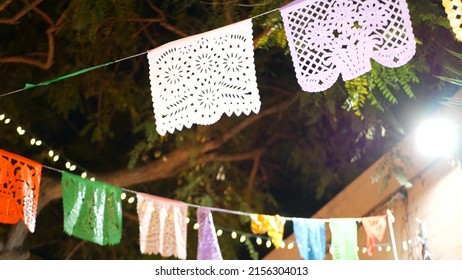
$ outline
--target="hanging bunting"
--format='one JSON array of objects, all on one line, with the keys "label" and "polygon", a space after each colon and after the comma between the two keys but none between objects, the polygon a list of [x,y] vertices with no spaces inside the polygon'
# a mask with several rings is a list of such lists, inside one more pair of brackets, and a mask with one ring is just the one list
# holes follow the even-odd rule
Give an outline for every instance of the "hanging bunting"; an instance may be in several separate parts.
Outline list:
[{"label": "hanging bunting", "polygon": [[35,232],[37,208],[39,195],[42,165],[33,161],[0,149],[0,182],[2,186],[0,193],[0,223],[11,224],[15,224],[22,220],[30,232]]},{"label": "hanging bunting", "polygon": [[279,248],[282,241],[284,232],[285,218],[278,215],[273,215],[275,216],[270,215],[252,214],[251,217],[251,231],[255,234],[263,234],[267,232],[268,236],[270,237],[272,242],[276,248]]},{"label": "hanging bunting", "polygon": [[357,247],[357,228],[356,219],[334,219],[329,222],[329,227],[331,231],[332,236],[331,245],[331,249],[330,251],[332,255],[334,260],[355,260],[359,259],[356,249]]},{"label": "hanging bunting", "polygon": [[212,215],[209,209],[203,207],[199,207],[197,211],[197,219],[199,224],[198,235],[198,245],[197,260],[222,260],[221,252],[216,234],[215,228]]},{"label": "hanging bunting", "polygon": [[462,14],[462,10],[461,8],[462,4],[460,0],[443,0],[442,3],[444,7],[449,21],[456,38],[461,41],[462,41],[462,20],[461,18]]},{"label": "hanging bunting", "polygon": [[183,126],[190,128],[192,124],[209,125],[218,121],[224,112],[230,117],[233,113],[238,116],[242,113],[248,115],[252,112],[259,113],[260,103],[256,79],[254,60],[252,28],[252,23],[249,19],[197,35],[178,40],[149,51],[147,56],[149,61],[151,89],[157,132],[162,135],[168,132],[173,133],[175,129],[182,130]]},{"label": "hanging bunting", "polygon": [[377,240],[380,241],[382,240],[386,230],[387,220],[387,215],[381,216],[375,216],[363,218],[361,220],[363,226],[367,236],[367,252],[369,256],[373,256],[375,246]]},{"label": "hanging bunting", "polygon": [[122,232],[122,220],[121,189],[101,182],[84,179],[79,176],[65,172],[62,172],[62,179],[63,202],[64,218],[64,231],[68,234],[84,240],[90,241],[100,245],[114,245],[120,243]]},{"label": "hanging bunting", "polygon": [[325,222],[312,219],[301,219],[297,218],[293,220],[293,229],[300,255],[304,260],[322,260],[325,258],[326,250]]},{"label": "hanging bunting", "polygon": [[186,259],[187,225],[186,221],[187,215],[187,204],[177,201],[151,195],[137,193],[137,211],[139,220],[140,236],[140,249],[143,254],[159,254],[164,257],[174,256],[180,259]]},{"label": "hanging bunting", "polygon": [[415,42],[406,0],[316,0],[312,1],[298,0],[290,3],[280,9],[297,79],[303,90],[309,92],[319,92],[330,88],[341,74],[344,81],[355,78],[371,70],[370,57],[386,67],[398,67],[407,63],[415,54]]}]

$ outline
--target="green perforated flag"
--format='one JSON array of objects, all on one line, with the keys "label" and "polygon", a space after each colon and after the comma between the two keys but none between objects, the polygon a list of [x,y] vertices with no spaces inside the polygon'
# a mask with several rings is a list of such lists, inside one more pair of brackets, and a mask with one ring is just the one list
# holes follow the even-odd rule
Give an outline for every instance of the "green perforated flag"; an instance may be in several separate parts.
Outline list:
[{"label": "green perforated flag", "polygon": [[358,260],[358,254],[356,250],[357,244],[357,228],[356,219],[351,219],[346,218],[344,219],[334,219],[328,223],[332,234],[331,247],[331,253],[334,260]]},{"label": "green perforated flag", "polygon": [[101,182],[84,179],[78,176],[63,171],[62,178],[63,206],[64,210],[64,231],[68,234],[84,240],[90,241],[100,245],[114,245],[119,243],[121,239],[122,229],[122,222],[121,189]]}]

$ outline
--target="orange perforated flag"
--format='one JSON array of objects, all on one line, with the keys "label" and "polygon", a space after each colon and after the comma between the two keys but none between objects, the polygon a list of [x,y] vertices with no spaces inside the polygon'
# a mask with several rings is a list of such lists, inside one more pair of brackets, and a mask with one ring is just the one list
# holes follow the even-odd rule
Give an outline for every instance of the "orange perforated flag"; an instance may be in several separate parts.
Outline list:
[{"label": "orange perforated flag", "polygon": [[23,220],[30,232],[34,232],[39,194],[42,165],[38,163],[28,159],[0,149],[0,223],[13,224]]}]

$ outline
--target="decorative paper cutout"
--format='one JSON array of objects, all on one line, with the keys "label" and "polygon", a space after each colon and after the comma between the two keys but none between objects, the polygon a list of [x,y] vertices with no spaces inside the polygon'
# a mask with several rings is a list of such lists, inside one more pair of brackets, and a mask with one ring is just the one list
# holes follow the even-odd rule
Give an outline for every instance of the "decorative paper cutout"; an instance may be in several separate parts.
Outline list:
[{"label": "decorative paper cutout", "polygon": [[251,214],[251,231],[255,234],[263,234],[267,232],[269,237],[271,238],[273,245],[274,243],[275,248],[279,248],[281,242],[283,238],[284,230],[285,218],[281,217],[278,215],[270,216],[272,215]]},{"label": "decorative paper cutout", "polygon": [[122,220],[121,189],[104,183],[81,178],[81,177],[67,172],[63,172],[62,177],[63,202],[64,214],[64,231],[68,234],[101,245],[112,245],[120,243],[122,232]]},{"label": "decorative paper cutout", "polygon": [[167,131],[173,133],[175,129],[182,130],[183,126],[190,128],[192,124],[209,125],[218,121],[225,112],[229,117],[234,113],[238,116],[242,113],[249,115],[251,111],[258,114],[260,106],[254,61],[252,23],[250,19],[197,35],[178,40],[159,47],[148,52],[152,97],[156,122],[156,131],[163,136]]},{"label": "decorative paper cutout", "polygon": [[356,249],[357,245],[357,225],[355,219],[334,219],[329,222],[329,227],[331,231],[332,235],[331,247],[330,251],[334,260],[355,260],[359,259]]},{"label": "decorative paper cutout", "polygon": [[300,255],[304,260],[322,260],[325,258],[326,250],[326,241],[325,226],[325,222],[311,219],[300,219],[296,218],[298,219],[293,219],[293,229]]},{"label": "decorative paper cutout", "polygon": [[199,224],[198,235],[198,247],[197,260],[222,260],[221,252],[216,234],[215,228],[212,215],[208,208],[200,207],[197,211],[197,219]]},{"label": "decorative paper cutout", "polygon": [[42,165],[36,162],[6,151],[0,149],[0,223],[13,224],[23,220],[30,233],[35,231],[37,207],[38,203]]},{"label": "decorative paper cutout", "polygon": [[140,237],[140,249],[143,254],[159,254],[164,257],[174,256],[180,259],[186,259],[187,225],[186,221],[187,215],[187,204],[177,201],[150,195],[137,193],[138,202],[137,207],[137,211],[139,219]]},{"label": "decorative paper cutout", "polygon": [[445,11],[447,15],[449,21],[456,38],[462,41],[462,22],[461,18],[462,14],[462,10],[461,8],[462,4],[460,0],[443,0],[442,3],[445,8]]},{"label": "decorative paper cutout", "polygon": [[318,92],[330,88],[336,81],[340,73],[345,81],[355,78],[371,70],[370,57],[386,67],[398,67],[407,63],[415,55],[415,42],[408,8],[405,0],[315,0],[311,1],[297,0],[281,8],[284,25],[298,82],[304,91],[311,92]]},{"label": "decorative paper cutout", "polygon": [[362,218],[362,223],[366,233],[367,237],[367,252],[369,256],[373,256],[375,246],[377,241],[375,240],[382,241],[386,229],[387,223],[387,215],[381,216],[374,216],[370,217]]}]

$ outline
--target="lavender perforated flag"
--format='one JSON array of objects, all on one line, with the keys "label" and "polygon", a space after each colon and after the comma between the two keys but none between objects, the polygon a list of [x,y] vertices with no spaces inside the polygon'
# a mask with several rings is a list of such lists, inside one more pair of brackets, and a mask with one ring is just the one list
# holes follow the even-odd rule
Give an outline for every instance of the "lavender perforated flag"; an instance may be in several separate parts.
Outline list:
[{"label": "lavender perforated flag", "polygon": [[344,81],[361,76],[371,70],[371,58],[383,65],[389,67],[398,67],[407,63],[415,54],[415,42],[408,8],[405,0],[317,0],[310,1],[298,0],[288,4],[280,9],[283,18],[284,26],[298,82],[304,91],[311,92],[318,92],[330,88],[336,81],[340,73]]},{"label": "lavender perforated flag", "polygon": [[198,243],[197,260],[222,260],[221,252],[216,234],[212,214],[208,208],[199,207],[197,211],[197,219],[199,224],[198,235]]},{"label": "lavender perforated flag", "polygon": [[178,40],[159,47],[148,52],[152,98],[156,123],[156,131],[163,136],[167,131],[171,133],[184,127],[190,128],[192,124],[209,125],[218,121],[225,112],[230,117],[233,113],[238,116],[242,113],[248,115],[252,112],[258,113],[260,109],[260,100],[257,86],[253,47],[252,23],[249,19],[197,35]]}]

